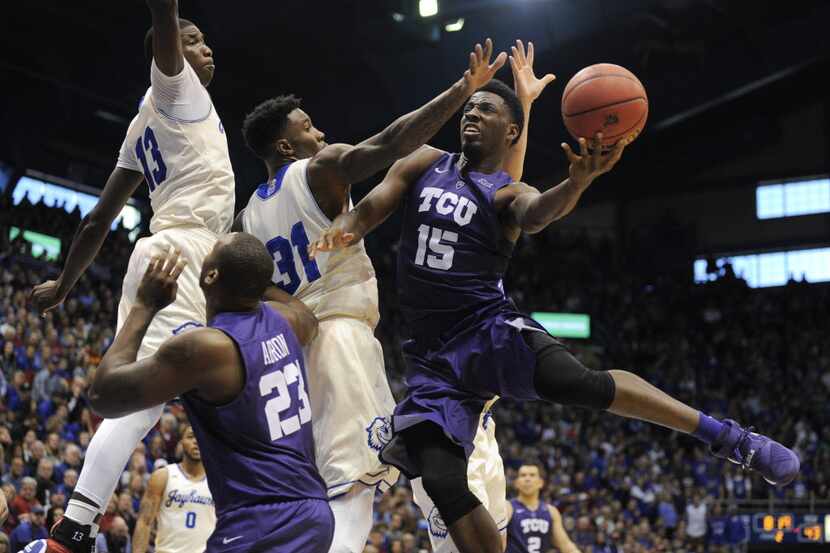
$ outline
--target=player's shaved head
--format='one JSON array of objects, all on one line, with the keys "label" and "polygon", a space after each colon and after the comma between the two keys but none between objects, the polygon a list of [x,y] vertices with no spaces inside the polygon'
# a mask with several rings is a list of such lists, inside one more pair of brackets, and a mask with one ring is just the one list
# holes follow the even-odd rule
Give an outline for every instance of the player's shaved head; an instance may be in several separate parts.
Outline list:
[{"label": "player's shaved head", "polygon": [[[144,51],[146,59],[149,61],[153,59],[153,29],[151,26],[145,34],[144,43]],[[179,18],[179,28],[184,29],[188,27],[196,27],[195,23],[187,19]]]},{"label": "player's shaved head", "polygon": [[[274,268],[272,259],[265,246],[251,234],[239,232],[226,235],[219,240],[210,254],[205,258],[201,278],[202,286],[212,287],[218,285],[225,297],[248,301],[258,301],[263,295],[270,283]],[[216,275],[210,276],[215,271]]]},{"label": "player's shaved head", "polygon": [[246,117],[243,124],[242,131],[247,146],[260,158],[264,160],[274,157],[277,153],[274,145],[277,140],[284,137],[288,124],[289,114],[301,106],[301,99],[292,94],[288,94],[266,100],[257,105]]}]

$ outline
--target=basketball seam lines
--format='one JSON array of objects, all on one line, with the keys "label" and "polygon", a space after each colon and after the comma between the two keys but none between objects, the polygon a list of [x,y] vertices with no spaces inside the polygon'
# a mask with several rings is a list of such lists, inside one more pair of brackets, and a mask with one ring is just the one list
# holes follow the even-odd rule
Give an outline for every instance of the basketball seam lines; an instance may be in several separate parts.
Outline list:
[{"label": "basketball seam lines", "polygon": [[575,117],[583,114],[602,109],[640,100],[644,100],[647,105],[647,99],[641,96],[640,97],[632,98],[599,106],[593,107],[589,109],[574,113],[563,113],[563,117]]},{"label": "basketball seam lines", "polygon": [[596,79],[605,77],[622,78],[639,84],[641,88],[643,87],[641,82],[636,78],[632,79],[631,77],[624,75],[610,73],[608,74],[602,74],[587,78],[583,80],[578,83],[570,90],[566,90],[562,102],[564,103],[569,95],[585,83]]}]

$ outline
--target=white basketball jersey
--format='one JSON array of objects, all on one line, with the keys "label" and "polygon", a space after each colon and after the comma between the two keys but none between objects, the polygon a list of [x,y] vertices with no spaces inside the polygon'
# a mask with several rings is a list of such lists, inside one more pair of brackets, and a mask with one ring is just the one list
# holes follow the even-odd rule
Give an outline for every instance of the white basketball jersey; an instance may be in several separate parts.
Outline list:
[{"label": "white basketball jersey", "polygon": [[265,243],[275,262],[273,281],[277,286],[304,302],[320,320],[335,317],[349,317],[363,320],[373,328],[379,320],[377,284],[373,267],[362,242],[335,252],[318,254],[314,260],[310,259],[307,252],[308,245],[318,239],[332,223],[318,206],[307,182],[308,158],[282,167],[274,179],[258,187],[248,202],[242,221],[244,231],[252,234]]},{"label": "white basketball jersey", "polygon": [[[201,119],[190,121],[177,118],[159,111],[153,102],[152,87],[142,99],[138,113],[131,123],[120,151],[117,166],[144,173],[153,211],[149,229],[154,233],[167,228],[181,226],[198,226],[205,227],[217,234],[227,232],[232,222],[235,198],[235,180],[229,157],[226,134],[212,102],[207,116]],[[198,79],[189,63],[184,63],[184,70],[193,73],[193,78]]]},{"label": "white basketball jersey", "polygon": [[198,481],[190,480],[182,471],[179,464],[167,465],[168,478],[159,509],[155,547],[156,553],[201,553],[205,551],[207,540],[213,532],[216,524],[216,518],[213,499],[209,490],[206,476]]}]

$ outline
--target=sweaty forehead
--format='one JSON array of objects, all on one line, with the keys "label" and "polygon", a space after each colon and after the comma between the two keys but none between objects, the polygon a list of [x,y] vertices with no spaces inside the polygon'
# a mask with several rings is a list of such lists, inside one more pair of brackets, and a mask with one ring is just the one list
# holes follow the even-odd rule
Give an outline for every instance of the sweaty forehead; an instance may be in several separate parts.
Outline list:
[{"label": "sweaty forehead", "polygon": [[289,125],[300,125],[304,124],[306,120],[310,118],[306,112],[299,108],[296,108],[288,114],[287,118]]},{"label": "sweaty forehead", "polygon": [[180,27],[179,31],[181,36],[195,36],[197,37],[202,35],[202,34],[199,28],[192,24],[189,24],[183,27]]},{"label": "sweaty forehead", "polygon": [[493,105],[500,109],[502,109],[506,107],[504,100],[498,95],[494,93],[486,91],[476,91],[467,102],[468,105],[473,104],[483,104],[485,103]]}]

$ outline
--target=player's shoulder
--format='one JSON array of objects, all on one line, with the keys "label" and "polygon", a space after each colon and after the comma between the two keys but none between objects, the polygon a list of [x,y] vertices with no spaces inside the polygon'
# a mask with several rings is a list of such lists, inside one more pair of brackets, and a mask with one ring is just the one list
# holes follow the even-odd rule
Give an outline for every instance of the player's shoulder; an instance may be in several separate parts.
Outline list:
[{"label": "player's shoulder", "polygon": [[151,475],[148,485],[148,491],[153,490],[160,494],[166,486],[171,476],[170,465],[166,465],[155,470]]}]

